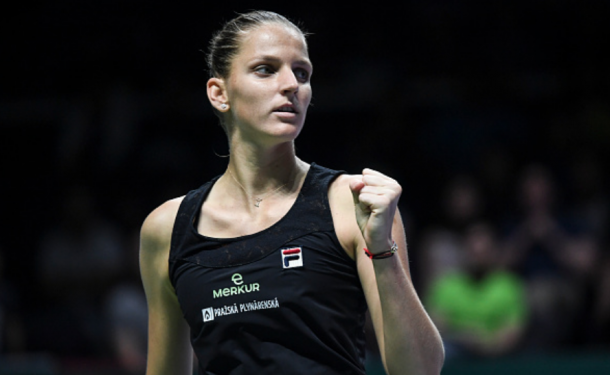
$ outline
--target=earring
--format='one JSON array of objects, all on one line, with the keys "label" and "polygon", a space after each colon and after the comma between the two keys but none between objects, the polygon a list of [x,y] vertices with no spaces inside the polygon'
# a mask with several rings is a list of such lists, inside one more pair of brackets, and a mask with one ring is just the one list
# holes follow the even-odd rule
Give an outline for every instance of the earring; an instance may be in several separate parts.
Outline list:
[{"label": "earring", "polygon": [[222,103],[220,106],[220,107],[222,110],[226,110],[228,107],[229,106],[225,103]]}]

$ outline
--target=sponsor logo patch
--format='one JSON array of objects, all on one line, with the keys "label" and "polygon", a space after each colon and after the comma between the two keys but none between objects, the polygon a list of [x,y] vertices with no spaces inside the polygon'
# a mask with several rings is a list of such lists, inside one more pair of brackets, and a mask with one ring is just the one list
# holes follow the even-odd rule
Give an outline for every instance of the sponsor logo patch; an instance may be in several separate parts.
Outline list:
[{"label": "sponsor logo patch", "polygon": [[214,312],[212,307],[203,309],[202,308],[203,322],[207,322],[213,320],[214,320]]},{"label": "sponsor logo patch", "polygon": [[247,312],[281,308],[277,297],[269,300],[254,300],[242,303],[235,303],[231,305],[224,305],[220,307],[211,307],[202,309],[203,323],[215,320],[215,318],[221,318],[225,316]]},{"label": "sponsor logo patch", "polygon": [[254,283],[244,284],[243,278],[241,274],[236,273],[232,275],[231,280],[235,285],[230,287],[220,288],[212,291],[214,299],[224,297],[247,293],[256,292],[260,291],[260,287],[259,283]]},{"label": "sponsor logo patch", "polygon": [[281,250],[282,256],[282,260],[283,268],[288,268],[303,267],[303,253],[301,247],[291,248]]}]

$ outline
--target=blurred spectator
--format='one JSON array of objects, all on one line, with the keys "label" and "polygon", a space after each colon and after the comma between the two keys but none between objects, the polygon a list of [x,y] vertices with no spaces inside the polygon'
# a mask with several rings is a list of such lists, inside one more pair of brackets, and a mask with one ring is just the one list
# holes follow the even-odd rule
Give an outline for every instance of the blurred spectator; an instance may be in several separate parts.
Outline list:
[{"label": "blurred spectator", "polygon": [[444,340],[448,358],[464,356],[489,357],[504,355],[518,348],[527,326],[528,318],[528,308],[524,283],[517,275],[499,267],[499,245],[491,225],[486,223],[478,223],[467,227],[464,238],[465,266],[463,270],[458,270],[442,275],[432,283],[425,299],[427,309],[440,330]]},{"label": "blurred spectator", "polygon": [[572,331],[569,344],[581,347],[610,343],[610,292],[608,288],[610,281],[608,274],[610,270],[610,255],[603,251],[609,237],[607,233],[610,211],[608,194],[606,190],[602,163],[596,153],[588,151],[576,151],[569,167],[570,205],[568,212],[568,223],[573,236],[567,243],[563,254],[566,274],[570,281],[574,290],[577,307],[572,323]]},{"label": "blurred spectator", "polygon": [[595,337],[603,326],[603,322],[596,320],[594,309],[596,305],[600,305],[597,301],[605,292],[599,287],[601,275],[603,284],[603,274],[599,274],[600,266],[600,251],[598,242],[592,234],[585,233],[577,236],[573,236],[567,241],[561,254],[562,262],[565,266],[562,278],[569,283],[568,291],[573,302],[574,308],[570,310],[569,330],[566,344],[572,346],[578,346],[582,347],[589,346],[593,343]]},{"label": "blurred spectator", "polygon": [[427,288],[431,281],[448,272],[463,268],[462,236],[464,229],[480,218],[483,208],[483,198],[475,180],[467,176],[458,176],[452,180],[444,190],[439,209],[440,217],[436,218],[435,223],[428,228],[423,237],[418,250],[422,259],[419,267],[423,270],[420,277],[423,284],[423,289]]},{"label": "blurred spectator", "polygon": [[120,265],[121,244],[120,235],[115,227],[103,218],[90,191],[82,187],[77,187],[66,192],[66,199],[57,221],[43,236],[38,261],[39,281],[43,291],[41,303],[44,308],[44,322],[34,321],[34,339],[41,341],[37,343],[40,347],[52,348],[54,353],[64,357],[102,355],[107,349],[107,343],[104,339],[101,301],[111,283],[117,275]]},{"label": "blurred spectator", "polygon": [[114,287],[110,289],[105,301],[105,316],[113,354],[121,369],[127,374],[144,374],[146,366],[147,336],[148,322],[148,311],[139,271],[139,231],[129,238],[125,253],[121,275]]},{"label": "blurred spectator", "polygon": [[479,219],[484,208],[481,193],[477,181],[470,176],[460,175],[453,179],[446,188],[441,201],[442,205],[441,209],[444,216],[440,218],[441,225],[450,230],[461,232]]},{"label": "blurred spectator", "polygon": [[[555,209],[557,192],[554,179],[549,170],[543,165],[533,164],[524,168],[518,187],[518,216],[505,241],[505,250],[503,254],[503,262],[525,278],[532,312],[532,328],[528,337],[528,346],[534,350],[543,350],[559,348],[568,342],[571,331],[571,324],[578,307],[578,292],[569,276],[571,252],[568,248],[570,236]],[[584,263],[589,262],[583,258]]]},{"label": "blurred spectator", "polygon": [[502,219],[511,203],[511,199],[514,195],[512,188],[512,183],[514,179],[514,160],[508,149],[499,145],[495,145],[481,155],[480,165],[478,169],[482,193],[485,197],[485,211],[486,217],[493,222],[498,222]]},{"label": "blurred spectator", "polygon": [[518,206],[519,212],[506,241],[506,251],[503,255],[507,265],[514,267],[527,278],[532,278],[557,274],[560,263],[559,255],[568,235],[561,225],[554,209],[555,197],[556,192],[554,182],[548,169],[541,165],[531,165],[524,169],[518,188]]},{"label": "blurred spectator", "polygon": [[570,216],[572,220],[571,224],[579,230],[585,230],[589,232],[598,239],[602,240],[608,237],[606,232],[609,224],[610,214],[610,204],[608,195],[604,185],[604,169],[601,162],[594,153],[586,152],[577,152],[569,169],[569,176],[571,188],[571,205]]}]

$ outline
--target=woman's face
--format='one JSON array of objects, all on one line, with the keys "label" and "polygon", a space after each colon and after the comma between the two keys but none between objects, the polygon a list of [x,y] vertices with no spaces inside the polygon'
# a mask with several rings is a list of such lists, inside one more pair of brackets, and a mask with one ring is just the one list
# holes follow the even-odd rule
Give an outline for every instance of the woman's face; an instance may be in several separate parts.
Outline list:
[{"label": "woman's face", "polygon": [[230,75],[226,82],[226,92],[230,108],[229,119],[230,123],[229,127],[234,135],[238,132],[241,137],[263,140],[293,140],[302,129],[312,94],[310,79],[312,72],[312,65],[309,59],[306,44],[301,34],[289,27],[279,24],[267,24],[250,31],[244,36],[239,53],[232,61]]}]

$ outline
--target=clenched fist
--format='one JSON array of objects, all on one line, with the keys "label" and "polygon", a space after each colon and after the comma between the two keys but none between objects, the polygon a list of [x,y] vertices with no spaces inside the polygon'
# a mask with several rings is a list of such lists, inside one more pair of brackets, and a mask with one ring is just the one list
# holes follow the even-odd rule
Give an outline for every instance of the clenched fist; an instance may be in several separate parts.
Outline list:
[{"label": "clenched fist", "polygon": [[368,248],[371,253],[380,253],[389,250],[392,245],[392,227],[398,201],[402,191],[401,186],[393,179],[379,172],[367,168],[363,170],[362,175],[354,176],[349,185],[352,192],[355,208],[356,219]]}]

